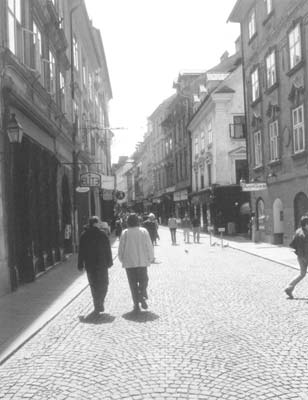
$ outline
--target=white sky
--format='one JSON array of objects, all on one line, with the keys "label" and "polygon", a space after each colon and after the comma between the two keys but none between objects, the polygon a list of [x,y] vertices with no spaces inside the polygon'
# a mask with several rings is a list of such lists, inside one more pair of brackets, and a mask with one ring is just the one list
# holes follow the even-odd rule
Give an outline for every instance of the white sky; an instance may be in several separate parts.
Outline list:
[{"label": "white sky", "polygon": [[87,9],[94,26],[100,30],[106,55],[107,62],[114,99],[110,103],[110,127],[126,127],[126,130],[114,130],[115,135],[112,146],[112,163],[117,162],[120,155],[132,156],[138,141],[142,141],[146,129],[147,119],[161,102],[174,93],[172,86],[180,71],[206,70],[218,64],[221,56],[226,50],[232,55],[236,49],[234,43],[240,32],[239,24],[226,23],[236,0],[86,0]]}]

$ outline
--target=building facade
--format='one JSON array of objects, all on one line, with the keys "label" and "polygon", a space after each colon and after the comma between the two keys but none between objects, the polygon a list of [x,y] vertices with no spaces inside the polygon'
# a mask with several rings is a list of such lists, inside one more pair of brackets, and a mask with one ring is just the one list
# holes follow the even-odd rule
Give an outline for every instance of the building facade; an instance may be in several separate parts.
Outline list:
[{"label": "building facade", "polygon": [[229,233],[247,233],[249,216],[243,213],[243,204],[249,202],[249,195],[242,192],[240,181],[247,178],[248,170],[246,152],[246,139],[244,102],[241,57],[239,52],[230,57],[226,52],[222,57],[220,64],[206,72],[199,82],[199,102],[196,106],[194,114],[188,126],[191,133],[192,151],[192,162],[191,166],[192,182],[192,192],[191,202],[194,208],[193,213],[199,216],[204,229],[213,226],[216,232],[218,228],[223,228]]},{"label": "building facade", "polygon": [[308,10],[308,1],[296,0],[265,0],[246,1],[238,0],[234,6],[229,18],[231,22],[241,23],[241,31],[244,73],[244,82],[248,136],[249,176],[251,181],[263,183],[258,191],[252,191],[251,208],[256,213],[257,233],[260,240],[276,243],[289,243],[294,230],[298,227],[300,217],[308,211],[307,162],[307,150],[308,96],[307,89],[308,79],[307,60],[308,30],[307,26]]},{"label": "building facade", "polygon": [[[63,258],[65,253],[72,253],[78,244],[79,229],[86,219],[80,213],[87,215],[99,205],[99,189],[89,190],[87,194],[78,194],[74,191],[79,184],[79,172],[87,171],[109,153],[106,149],[100,150],[101,132],[92,133],[92,126],[107,127],[107,104],[112,95],[101,38],[90,23],[84,2],[56,0],[11,0],[0,2],[0,37],[2,45],[0,52],[1,72],[0,77],[1,91],[0,95],[1,163],[1,200],[0,241],[1,245],[0,266],[0,295],[16,288],[22,283],[30,281]],[[20,143],[9,143],[8,132],[17,128],[23,135]],[[107,155],[104,162],[106,172],[110,167]],[[96,76],[107,77],[102,85]]]}]

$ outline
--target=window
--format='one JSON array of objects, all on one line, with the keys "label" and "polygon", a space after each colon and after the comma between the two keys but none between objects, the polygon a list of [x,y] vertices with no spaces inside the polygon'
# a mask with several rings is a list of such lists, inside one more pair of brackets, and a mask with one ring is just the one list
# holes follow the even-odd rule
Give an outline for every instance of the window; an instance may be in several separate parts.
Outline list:
[{"label": "window", "polygon": [[195,144],[194,148],[195,156],[197,156],[199,152],[199,143],[198,136],[196,136],[195,139],[194,145]]},{"label": "window", "polygon": [[55,94],[56,92],[56,83],[55,58],[54,54],[50,51],[49,52],[49,75],[50,81],[49,86],[49,90],[51,94]]},{"label": "window", "polygon": [[85,60],[83,58],[82,73],[82,77],[83,85],[86,86],[87,86],[87,69]]},{"label": "window", "polygon": [[213,140],[212,122],[210,121],[207,126],[208,143],[209,145],[212,144]]},{"label": "window", "polygon": [[266,58],[266,73],[267,87],[269,88],[275,84],[276,82],[276,70],[275,55],[275,51],[272,51]]},{"label": "window", "polygon": [[269,134],[270,154],[270,161],[274,161],[278,159],[279,158],[278,153],[278,122],[277,120],[269,124]]},{"label": "window", "polygon": [[292,111],[293,134],[294,152],[295,153],[297,153],[303,151],[305,146],[304,128],[304,124],[303,105],[300,106]]},{"label": "window", "polygon": [[89,82],[88,80],[89,84],[88,88],[89,90],[89,96],[90,100],[93,100],[93,79],[91,74],[89,74],[88,79],[89,77]]},{"label": "window", "polygon": [[42,65],[42,37],[41,32],[35,22],[33,22],[33,36],[34,56],[34,67],[41,75],[43,70]]},{"label": "window", "polygon": [[65,111],[65,80],[64,76],[60,71],[59,77],[60,89],[61,109],[64,114]]},{"label": "window", "polygon": [[205,134],[203,129],[201,132],[201,139],[200,137],[201,141],[201,151],[204,152],[205,148]]},{"label": "window", "polygon": [[75,35],[73,37],[73,52],[74,62],[74,66],[77,71],[79,70],[79,52],[77,39]]},{"label": "window", "polygon": [[242,139],[246,136],[245,133],[245,117],[244,115],[240,115],[238,116],[234,116],[233,119],[233,124],[230,124],[230,137],[234,139]]},{"label": "window", "polygon": [[252,97],[252,101],[256,101],[259,97],[260,96],[259,81],[258,72],[258,68],[256,68],[251,74],[251,83]]},{"label": "window", "polygon": [[272,12],[273,8],[272,0],[265,0],[266,12],[268,16],[271,12]]},{"label": "window", "polygon": [[289,47],[290,65],[290,69],[291,69],[297,65],[301,60],[301,43],[300,30],[300,26],[301,25],[297,24],[294,29],[293,28],[289,34]]},{"label": "window", "polygon": [[258,166],[262,165],[262,152],[261,143],[262,145],[261,138],[261,131],[259,131],[254,133],[254,141],[255,159],[255,166]]},{"label": "window", "polygon": [[9,0],[8,3],[8,40],[9,50],[17,56],[21,56],[22,37],[21,28],[21,0]]},{"label": "window", "polygon": [[211,186],[212,182],[212,171],[211,164],[207,164],[208,181],[208,186]]},{"label": "window", "polygon": [[256,33],[256,19],[255,10],[253,9],[250,14],[249,17],[248,27],[249,41]]}]

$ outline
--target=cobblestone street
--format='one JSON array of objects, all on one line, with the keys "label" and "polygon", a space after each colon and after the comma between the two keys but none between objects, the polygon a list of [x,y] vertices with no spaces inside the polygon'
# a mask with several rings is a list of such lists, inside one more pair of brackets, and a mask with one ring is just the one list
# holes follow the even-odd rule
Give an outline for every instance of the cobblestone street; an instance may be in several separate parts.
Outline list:
[{"label": "cobblestone street", "polygon": [[282,290],[298,271],[227,247],[209,246],[208,238],[203,237],[200,244],[184,244],[182,235],[178,232],[178,245],[172,247],[168,229],[160,228],[160,243],[155,249],[156,263],[149,268],[149,310],[136,314],[131,313],[132,304],[126,276],[117,259],[110,272],[110,284],[105,307],[106,313],[94,323],[83,318],[93,310],[89,287],[59,315],[0,367],[0,399],[16,399],[50,400],[73,399],[129,399],[138,400],[155,399],[226,400],[308,399],[308,376],[307,372],[308,352],[308,288],[306,280],[296,290],[296,300],[288,301]]}]

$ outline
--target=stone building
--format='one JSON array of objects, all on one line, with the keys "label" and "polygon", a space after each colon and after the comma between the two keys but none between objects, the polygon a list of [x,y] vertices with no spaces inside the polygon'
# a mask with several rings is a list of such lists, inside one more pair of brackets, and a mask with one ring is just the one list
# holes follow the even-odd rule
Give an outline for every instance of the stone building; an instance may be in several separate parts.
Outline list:
[{"label": "stone building", "polygon": [[240,51],[231,56],[225,52],[221,58],[220,63],[206,72],[199,81],[198,102],[195,107],[194,113],[189,123],[188,128],[191,134],[192,150],[192,162],[191,166],[192,184],[191,202],[194,208],[193,213],[199,216],[203,227],[213,226],[216,231],[218,227],[223,228],[229,233],[245,233],[248,229],[248,215],[243,213],[243,204],[249,202],[249,195],[243,192],[239,181],[246,178],[247,173],[246,140],[244,101],[241,58]]},{"label": "stone building", "polygon": [[256,213],[257,235],[260,240],[276,243],[288,243],[294,231],[298,226],[300,217],[308,212],[307,155],[308,94],[307,90],[308,74],[307,64],[308,36],[308,2],[304,0],[237,0],[228,20],[241,24],[242,50],[244,73],[244,83],[246,110],[249,171],[250,185],[253,190],[251,200],[252,210]]},{"label": "stone building", "polygon": [[[76,2],[72,0],[11,0],[0,2],[0,64],[0,129],[2,134],[0,140],[1,154],[0,165],[0,294],[16,288],[22,283],[30,281],[63,258],[65,254],[73,252],[78,243],[79,229],[93,211],[99,214],[99,188],[94,188],[85,193],[75,193],[79,183],[79,173],[94,170],[101,173],[109,173],[110,169],[110,134],[108,130],[108,102],[112,96],[107,66],[100,34],[93,27],[89,20],[84,1]],[[8,134],[16,132],[21,133],[20,143],[10,143]]]}]

